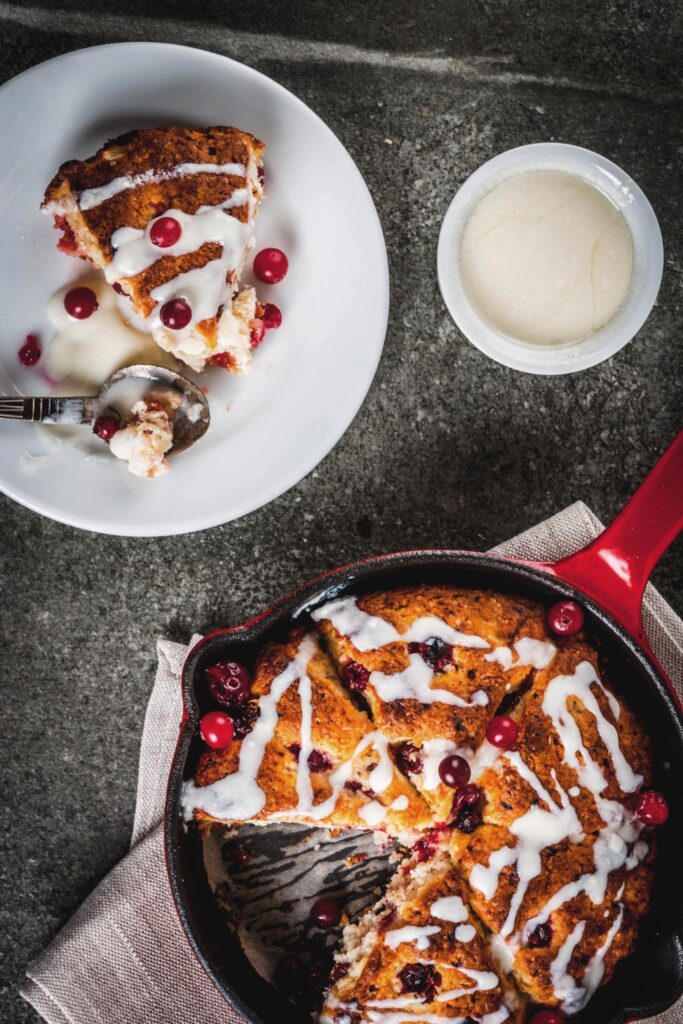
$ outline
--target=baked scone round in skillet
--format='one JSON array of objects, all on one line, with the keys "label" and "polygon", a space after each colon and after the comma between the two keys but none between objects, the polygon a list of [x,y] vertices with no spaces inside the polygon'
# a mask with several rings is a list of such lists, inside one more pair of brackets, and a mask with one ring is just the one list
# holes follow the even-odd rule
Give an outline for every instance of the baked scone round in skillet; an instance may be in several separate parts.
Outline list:
[{"label": "baked scone round in skillet", "polygon": [[[270,695],[286,683],[276,707],[256,786],[263,799],[231,816],[209,798],[213,786],[242,789],[241,762],[246,739],[219,753],[203,752],[195,780],[185,786],[184,811],[197,819],[317,821],[321,826],[378,828],[403,840],[422,832],[378,907],[347,928],[325,1007],[326,1020],[345,1024],[428,1024],[447,1017],[499,1024],[544,1006],[575,1014],[634,947],[638,922],[649,906],[654,854],[653,821],[636,812],[639,799],[652,784],[652,754],[641,724],[608,682],[598,652],[583,632],[557,637],[548,627],[542,606],[500,594],[427,584],[335,600],[313,611],[310,631],[300,626],[283,644],[266,646],[257,660],[252,697],[264,701],[268,720]],[[429,886],[438,882],[462,900],[467,952],[462,951],[463,932],[449,931],[430,920]],[[489,971],[466,959],[471,953],[478,964],[495,963],[496,986],[479,990],[463,981],[463,969]],[[322,773],[304,771],[285,755],[314,748],[331,763]],[[313,778],[313,801],[301,805],[302,781]],[[341,795],[323,816],[314,809],[333,792]],[[388,927],[404,936],[395,947],[379,934]],[[412,989],[400,991],[402,968],[412,964],[406,974]],[[311,683],[312,710],[308,706],[303,678]],[[338,779],[354,779],[350,796]],[[377,786],[378,774],[391,782]],[[397,800],[407,804],[396,816]]]},{"label": "baked scone round in skillet", "polygon": [[258,312],[255,293],[251,287],[238,294],[238,283],[245,255],[253,241],[253,227],[262,195],[261,174],[264,144],[236,128],[219,126],[205,129],[170,127],[135,130],[108,142],[89,159],[64,163],[47,188],[42,205],[63,232],[60,249],[86,259],[103,271],[108,281],[131,299],[133,311],[148,322],[156,343],[199,372],[208,362],[240,372],[248,367],[251,356],[250,338]]}]

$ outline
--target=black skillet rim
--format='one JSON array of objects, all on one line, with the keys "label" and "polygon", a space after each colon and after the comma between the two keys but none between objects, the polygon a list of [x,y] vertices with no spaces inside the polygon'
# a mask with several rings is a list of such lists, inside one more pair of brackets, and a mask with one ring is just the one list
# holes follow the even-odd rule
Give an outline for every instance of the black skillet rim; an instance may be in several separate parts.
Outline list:
[{"label": "black skillet rim", "polygon": [[[191,650],[183,667],[182,686],[185,711],[169,775],[164,821],[166,863],[175,906],[189,945],[216,987],[249,1024],[274,1024],[284,1019],[293,1024],[310,1024],[310,1016],[292,1005],[254,970],[236,939],[229,938],[223,924],[225,945],[231,945],[240,982],[228,978],[225,971],[195,933],[194,916],[182,870],[180,846],[183,839],[192,842],[181,824],[179,802],[185,766],[195,731],[197,711],[195,684],[200,665],[212,650],[237,643],[255,643],[280,627],[304,615],[311,608],[383,574],[440,570],[479,572],[485,570],[500,577],[510,586],[484,585],[510,593],[521,588],[531,590],[537,597],[568,597],[578,600],[628,658],[637,660],[640,669],[659,695],[683,750],[683,720],[678,702],[650,659],[631,634],[586,594],[535,566],[499,556],[455,550],[419,550],[372,557],[333,570],[306,583],[274,603],[266,612],[239,626],[210,633]],[[661,942],[671,946],[672,958],[677,961],[675,977],[660,1000],[642,1005],[626,1005],[599,1024],[620,1024],[657,1015],[672,1006],[683,992],[683,911]],[[638,957],[638,945],[628,959],[631,963]],[[604,989],[613,987],[615,978]]]}]

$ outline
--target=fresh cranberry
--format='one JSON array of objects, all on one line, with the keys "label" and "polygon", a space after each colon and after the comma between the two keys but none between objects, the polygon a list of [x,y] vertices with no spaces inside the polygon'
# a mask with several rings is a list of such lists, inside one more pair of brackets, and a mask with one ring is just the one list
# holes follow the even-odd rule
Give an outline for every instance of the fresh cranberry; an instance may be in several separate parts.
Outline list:
[{"label": "fresh cranberry", "polygon": [[172,330],[180,330],[186,327],[190,323],[192,316],[192,311],[190,306],[186,300],[182,298],[176,298],[166,302],[161,308],[160,313],[160,319],[164,326]]},{"label": "fresh cranberry", "polygon": [[259,706],[257,701],[250,701],[243,705],[237,705],[232,708],[230,717],[233,721],[235,737],[242,740],[252,729],[259,716]]},{"label": "fresh cranberry", "polygon": [[54,227],[62,231],[63,235],[57,243],[58,250],[70,255],[76,252],[78,245],[74,232],[64,217],[57,215],[54,219]]},{"label": "fresh cranberry", "polygon": [[278,306],[272,303],[266,303],[263,310],[262,319],[264,324],[267,329],[275,329],[280,327],[282,322],[282,314]]},{"label": "fresh cranberry", "polygon": [[419,774],[423,768],[423,760],[419,750],[411,742],[403,742],[396,747],[394,753],[397,766],[405,775],[414,774]]},{"label": "fresh cranberry", "polygon": [[584,621],[584,614],[582,608],[575,602],[568,599],[555,603],[547,612],[547,624],[552,632],[561,636],[572,636],[582,628]]},{"label": "fresh cranberry", "polygon": [[87,319],[97,310],[98,306],[97,296],[93,290],[84,286],[80,286],[70,290],[65,294],[63,302],[65,309],[69,316],[79,320]]},{"label": "fresh cranberry", "polygon": [[316,773],[327,771],[332,768],[332,760],[325,752],[315,749],[309,753],[307,763],[310,771]]},{"label": "fresh cranberry", "polygon": [[452,809],[452,813],[456,814],[464,808],[472,808],[476,806],[480,800],[481,792],[478,786],[472,783],[468,783],[459,787],[453,801]]},{"label": "fresh cranberry", "polygon": [[160,248],[167,248],[176,244],[179,240],[182,233],[182,229],[178,220],[169,216],[165,216],[160,218],[153,223],[150,229],[150,239],[153,245]]},{"label": "fresh cranberry", "polygon": [[396,909],[393,904],[389,904],[386,909],[377,922],[377,931],[381,934],[387,931],[394,922],[396,918]]},{"label": "fresh cranberry", "polygon": [[421,863],[430,860],[435,854],[438,849],[441,831],[437,828],[431,830],[424,836],[415,842],[412,848],[418,863]]},{"label": "fresh cranberry", "polygon": [[206,669],[206,676],[208,680],[208,688],[212,699],[220,706],[230,708],[235,704],[242,704],[249,700],[251,693],[251,679],[246,667],[235,661],[229,660],[217,664]]},{"label": "fresh cranberry", "polygon": [[438,770],[441,781],[447,786],[451,788],[457,788],[464,785],[469,781],[471,774],[471,770],[467,761],[463,757],[453,754],[445,757],[441,760]]},{"label": "fresh cranberry", "polygon": [[528,1024],[564,1024],[566,1018],[562,1011],[553,1007],[552,1009],[542,1009],[533,1014]]},{"label": "fresh cranberry", "polygon": [[263,282],[269,284],[275,284],[279,282],[286,276],[288,269],[288,259],[284,252],[276,248],[267,248],[260,251],[254,259],[253,268],[256,277]]},{"label": "fresh cranberry", "polygon": [[333,984],[347,975],[349,970],[349,964],[344,961],[337,961],[334,965],[330,974],[330,980]]},{"label": "fresh cranberry", "polygon": [[491,719],[486,728],[486,739],[494,746],[503,749],[511,749],[516,744],[519,734],[519,725],[510,717],[506,715],[498,715]]},{"label": "fresh cranberry", "polygon": [[234,358],[229,352],[221,352],[211,357],[207,360],[208,364],[226,369],[230,369],[234,363]]},{"label": "fresh cranberry", "polygon": [[438,988],[442,982],[441,976],[433,964],[425,963],[407,963],[398,974],[401,984],[401,994],[414,993],[424,995],[424,1002],[432,1002]]},{"label": "fresh cranberry", "polygon": [[107,415],[103,415],[96,418],[93,427],[93,432],[105,442],[109,443],[114,435],[118,432],[120,425],[119,419],[114,416]]},{"label": "fresh cranberry", "polygon": [[266,326],[262,319],[258,319],[251,321],[252,326],[250,332],[250,347],[255,350],[260,344],[264,338]]},{"label": "fresh cranberry", "polygon": [[310,910],[309,919],[316,927],[327,930],[336,927],[339,923],[341,919],[341,911],[337,903],[331,900],[322,899],[315,902]]},{"label": "fresh cranberry", "polygon": [[658,826],[664,824],[668,819],[670,813],[667,801],[661,793],[655,790],[647,790],[638,794],[629,801],[629,806],[636,818],[646,825],[651,826]]},{"label": "fresh cranberry", "polygon": [[527,936],[527,943],[530,948],[538,948],[547,947],[550,943],[552,939],[552,929],[549,922],[542,922]]},{"label": "fresh cranberry", "polygon": [[39,340],[37,336],[33,334],[28,334],[23,344],[19,350],[18,355],[19,360],[22,365],[28,367],[35,365],[41,357],[41,348]]},{"label": "fresh cranberry", "polygon": [[356,662],[350,661],[342,667],[342,675],[345,682],[349,688],[362,693],[366,689],[370,674],[369,670],[364,666]]},{"label": "fresh cranberry", "polygon": [[208,713],[201,718],[199,725],[200,736],[204,743],[212,749],[221,750],[227,748],[233,740],[234,734],[234,723],[230,717],[221,712],[216,711]]},{"label": "fresh cranberry", "polygon": [[465,807],[457,813],[454,822],[454,826],[460,831],[467,834],[473,833],[482,823],[482,816],[478,809],[472,809]]},{"label": "fresh cranberry", "polygon": [[426,663],[436,672],[442,672],[452,663],[453,655],[453,647],[438,637],[433,637],[422,643],[414,642],[409,642],[408,649],[410,654],[419,654]]}]

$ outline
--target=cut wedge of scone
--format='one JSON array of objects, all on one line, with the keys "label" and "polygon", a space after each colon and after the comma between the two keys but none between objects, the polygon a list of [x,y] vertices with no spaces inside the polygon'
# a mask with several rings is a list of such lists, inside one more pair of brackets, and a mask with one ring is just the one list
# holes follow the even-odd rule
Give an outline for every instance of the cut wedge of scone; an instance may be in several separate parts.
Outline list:
[{"label": "cut wedge of scone", "polygon": [[486,726],[504,700],[509,701],[529,683],[536,671],[552,662],[556,649],[546,632],[540,608],[523,601],[488,592],[470,591],[450,586],[424,585],[334,600],[311,613],[347,687],[366,701],[377,727],[392,740],[395,760],[432,807],[436,822],[449,820],[454,791],[441,782],[438,772],[440,762],[447,754],[458,753],[472,763],[475,773],[486,763],[487,750],[475,757],[483,744]]},{"label": "cut wedge of scone", "polygon": [[437,1020],[470,1020],[487,1024],[521,1021],[522,1006],[508,982],[495,967],[487,937],[482,928],[469,912],[466,891],[448,856],[442,855],[425,865],[413,862],[399,868],[381,901],[356,923],[347,926],[332,974],[334,980],[326,999],[320,1019],[321,1024],[380,1024],[384,1021],[434,1024]]},{"label": "cut wedge of scone", "polygon": [[193,781],[185,785],[183,800],[185,817],[196,821],[263,824],[275,821],[306,823],[339,828],[370,828],[410,838],[414,830],[426,827],[431,817],[428,806],[396,768],[388,752],[388,744],[363,711],[356,707],[337,677],[336,670],[314,634],[297,628],[285,642],[266,645],[256,661],[253,686],[253,724],[250,731],[223,751],[205,750],[200,757]]},{"label": "cut wedge of scone", "polygon": [[250,288],[237,299],[239,278],[246,253],[253,243],[253,228],[262,194],[260,178],[264,145],[249,134],[227,126],[198,129],[172,127],[135,130],[107,143],[89,159],[64,163],[48,186],[42,205],[64,233],[59,248],[88,260],[103,271],[108,281],[131,298],[133,311],[146,321],[159,345],[199,372],[208,362],[241,372],[250,365],[252,333],[260,334],[256,297]]},{"label": "cut wedge of scone", "polygon": [[580,833],[544,847],[540,822],[537,842],[498,826],[484,825],[471,835],[452,832],[451,855],[468,884],[469,900],[474,911],[495,936],[493,946],[499,963],[513,974],[520,988],[537,1004],[562,1007],[568,1013],[578,1012],[599,985],[609,979],[619,961],[633,949],[639,919],[648,907],[651,884],[650,844],[640,837],[640,826],[626,820],[621,829],[584,836]]}]

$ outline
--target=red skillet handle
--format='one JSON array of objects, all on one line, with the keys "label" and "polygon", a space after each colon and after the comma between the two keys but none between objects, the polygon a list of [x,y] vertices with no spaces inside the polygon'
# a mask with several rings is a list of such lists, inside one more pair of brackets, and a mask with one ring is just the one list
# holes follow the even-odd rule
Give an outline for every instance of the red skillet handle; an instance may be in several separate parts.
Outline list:
[{"label": "red skillet handle", "polygon": [[631,499],[604,532],[580,551],[553,564],[552,570],[558,577],[590,596],[624,626],[649,650],[643,631],[641,609],[644,589],[652,571],[662,555],[683,528],[683,431],[681,431],[654,467]]}]

